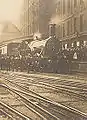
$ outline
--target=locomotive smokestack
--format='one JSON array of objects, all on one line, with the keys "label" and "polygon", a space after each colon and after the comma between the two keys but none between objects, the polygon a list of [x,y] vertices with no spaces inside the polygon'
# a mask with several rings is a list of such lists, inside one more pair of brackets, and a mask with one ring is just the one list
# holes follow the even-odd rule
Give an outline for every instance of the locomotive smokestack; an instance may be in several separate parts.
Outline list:
[{"label": "locomotive smokestack", "polygon": [[49,24],[49,37],[52,36],[52,37],[55,36],[55,28],[56,24]]}]

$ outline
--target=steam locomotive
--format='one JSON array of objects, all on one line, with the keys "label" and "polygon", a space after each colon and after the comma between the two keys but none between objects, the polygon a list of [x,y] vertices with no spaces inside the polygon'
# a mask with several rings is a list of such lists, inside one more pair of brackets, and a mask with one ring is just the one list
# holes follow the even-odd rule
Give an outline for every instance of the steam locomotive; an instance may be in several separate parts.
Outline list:
[{"label": "steam locomotive", "polygon": [[30,46],[31,50],[33,46],[34,50],[36,47],[36,49],[40,49],[43,55],[43,57],[48,57],[49,58],[56,57],[57,52],[58,54],[59,49],[61,49],[61,45],[59,40],[58,39],[57,37],[56,39],[55,30],[55,26],[57,25],[53,24],[50,24],[49,27],[49,37],[48,38],[44,40],[40,40],[32,41],[30,44]]},{"label": "steam locomotive", "polygon": [[[28,72],[30,71],[47,72],[61,72],[61,69],[59,68],[63,68],[62,71],[63,72],[68,71],[68,68],[67,61],[61,57],[60,53],[61,45],[61,44],[57,37],[56,39],[55,30],[55,26],[57,25],[53,24],[50,24],[49,27],[49,37],[46,39],[42,40],[38,40],[38,39],[34,41],[29,42],[28,39],[26,43],[26,40],[25,40],[20,43],[9,43],[7,46],[7,58],[6,56],[2,58],[0,57],[1,70],[3,67],[7,69],[7,70],[11,70],[10,69],[14,71],[15,70],[20,70],[22,71],[27,70]],[[59,65],[63,65],[62,67]],[[66,70],[63,69],[66,68]],[[60,58],[60,62],[59,60]]]}]

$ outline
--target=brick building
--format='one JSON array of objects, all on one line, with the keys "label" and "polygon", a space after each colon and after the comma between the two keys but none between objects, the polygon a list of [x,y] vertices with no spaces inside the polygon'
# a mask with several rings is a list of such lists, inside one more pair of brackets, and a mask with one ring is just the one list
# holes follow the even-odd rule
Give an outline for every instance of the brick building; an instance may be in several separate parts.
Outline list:
[{"label": "brick building", "polygon": [[56,34],[62,42],[63,46],[67,48],[68,47],[74,46],[78,46],[82,44],[85,45],[87,41],[87,0],[58,0],[57,2],[56,15],[58,15],[59,22],[57,24],[57,30]]}]

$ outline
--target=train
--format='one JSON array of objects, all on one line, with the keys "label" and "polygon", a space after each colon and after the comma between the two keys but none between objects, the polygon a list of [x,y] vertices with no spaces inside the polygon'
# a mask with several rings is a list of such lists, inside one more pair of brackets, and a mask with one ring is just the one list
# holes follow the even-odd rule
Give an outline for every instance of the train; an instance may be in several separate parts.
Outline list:
[{"label": "train", "polygon": [[[50,24],[49,27],[49,37],[45,39],[38,39],[38,37],[36,37],[36,40],[25,39],[21,42],[20,43],[12,42],[8,44],[4,47],[5,49],[5,51],[2,47],[2,51],[0,55],[0,63],[1,69],[5,69],[15,71],[27,71],[29,73],[30,71],[37,72],[43,72],[60,73],[71,73],[72,69],[72,61],[74,60],[73,55],[74,57],[74,53],[78,52],[74,49],[62,49],[62,44],[60,40],[56,37],[55,30],[55,24]],[[75,62],[76,60],[76,56],[75,57]],[[80,55],[78,54],[80,53],[76,54],[76,55]]]}]

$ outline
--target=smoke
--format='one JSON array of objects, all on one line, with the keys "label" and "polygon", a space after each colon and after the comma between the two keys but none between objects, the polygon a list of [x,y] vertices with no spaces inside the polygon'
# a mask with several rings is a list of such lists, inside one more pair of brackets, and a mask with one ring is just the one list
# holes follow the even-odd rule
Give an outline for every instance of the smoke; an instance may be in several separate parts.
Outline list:
[{"label": "smoke", "polygon": [[34,40],[42,38],[41,37],[41,33],[37,32],[35,33],[34,34]]},{"label": "smoke", "polygon": [[57,15],[55,16],[53,16],[50,21],[50,24],[56,24],[56,25],[60,23],[61,21],[59,16]]}]

